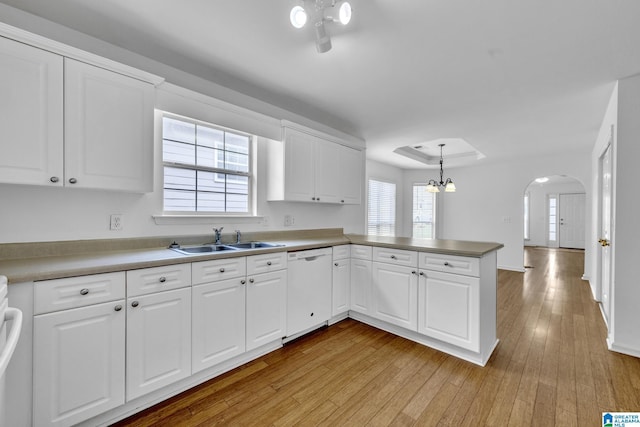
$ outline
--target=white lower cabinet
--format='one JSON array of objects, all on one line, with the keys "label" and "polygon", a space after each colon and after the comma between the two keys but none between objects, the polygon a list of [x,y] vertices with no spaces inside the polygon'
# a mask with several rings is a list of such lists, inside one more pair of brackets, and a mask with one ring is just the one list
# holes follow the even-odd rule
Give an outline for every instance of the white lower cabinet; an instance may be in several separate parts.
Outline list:
[{"label": "white lower cabinet", "polygon": [[125,365],[123,356],[125,349],[125,322],[124,299],[105,303],[34,316],[33,404],[34,426],[70,426],[83,421],[108,410],[124,404]]},{"label": "white lower cabinet", "polygon": [[245,349],[245,311],[246,277],[241,277],[195,286],[192,289],[192,372],[194,373],[210,367],[243,353]]},{"label": "white lower cabinet", "polygon": [[191,287],[169,291],[154,293],[146,295],[129,297],[127,301],[127,337],[126,364],[127,368],[126,389],[127,402],[131,400],[191,375]]},{"label": "white lower cabinet", "polygon": [[348,312],[350,305],[350,287],[351,263],[349,258],[344,258],[336,259],[334,251],[334,257],[332,275],[332,316],[336,316]]},{"label": "white lower cabinet", "polygon": [[247,276],[246,303],[246,350],[248,351],[286,336],[286,307],[287,285],[287,270],[280,270],[272,272]]},{"label": "white lower cabinet", "polygon": [[480,279],[476,277],[425,270],[421,270],[418,294],[419,301],[418,312],[418,332],[433,338],[473,351],[480,351]]},{"label": "white lower cabinet", "polygon": [[350,309],[363,314],[369,314],[371,311],[371,288],[372,274],[371,270],[372,266],[372,262],[368,260],[358,259],[351,258],[350,270],[351,268],[350,275],[351,279],[350,288]]},{"label": "white lower cabinet", "polygon": [[372,309],[371,316],[413,331],[417,331],[417,289],[418,281],[417,268],[378,262],[374,262],[372,270]]}]

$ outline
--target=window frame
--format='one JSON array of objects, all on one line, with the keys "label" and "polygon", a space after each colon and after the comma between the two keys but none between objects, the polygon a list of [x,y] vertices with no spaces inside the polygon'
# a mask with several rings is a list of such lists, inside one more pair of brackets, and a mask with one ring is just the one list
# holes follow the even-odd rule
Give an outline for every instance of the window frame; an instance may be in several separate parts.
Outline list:
[{"label": "window frame", "polygon": [[[384,236],[388,236],[392,237],[396,235],[397,221],[397,183],[387,180],[379,179],[371,177],[367,179],[367,218],[366,222],[367,232],[368,235]],[[388,227],[390,231],[390,234],[380,234],[381,223],[379,221],[373,226],[377,229],[375,234],[370,234],[371,224],[371,217],[370,213],[371,203],[371,183],[372,181],[383,184],[393,185],[392,204],[391,203],[393,217],[392,222],[388,223]]]},{"label": "window frame", "polygon": [[[162,171],[162,216],[173,217],[256,217],[256,203],[255,199],[256,183],[256,161],[255,157],[256,147],[256,136],[249,133],[208,122],[165,111],[159,111],[160,152]],[[163,129],[165,118],[181,121],[187,123],[212,129],[226,133],[247,137],[249,142],[247,155],[248,171],[244,172],[223,168],[175,162],[168,162],[164,160],[164,145],[165,139]],[[165,199],[165,181],[166,177],[165,172],[166,167],[212,173],[218,173],[227,175],[247,177],[247,211],[237,212],[226,210],[226,200],[228,194],[240,194],[238,193],[229,193],[225,187],[225,199],[225,211],[199,210],[166,210]]]},{"label": "window frame", "polygon": [[[427,183],[413,183],[412,188],[412,203],[411,218],[412,230],[411,232],[412,238],[431,239],[437,239],[436,232],[437,210],[437,198],[436,193],[432,193],[426,191]],[[431,196],[433,201],[432,204],[432,221],[429,223],[421,221],[420,224],[431,224],[431,237],[416,237],[415,232],[416,223],[415,219],[416,201],[416,187],[424,187],[426,192]]]}]

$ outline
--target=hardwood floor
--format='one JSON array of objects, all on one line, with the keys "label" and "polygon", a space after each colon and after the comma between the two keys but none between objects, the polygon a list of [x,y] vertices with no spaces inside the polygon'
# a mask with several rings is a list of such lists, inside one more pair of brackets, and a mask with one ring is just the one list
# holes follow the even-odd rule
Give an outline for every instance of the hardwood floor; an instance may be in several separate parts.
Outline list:
[{"label": "hardwood floor", "polygon": [[498,300],[498,336],[501,341],[486,367],[482,368],[352,320],[347,320],[314,333],[263,357],[121,422],[116,426],[211,426],[215,425],[262,426],[314,425],[329,426],[479,426],[483,425],[536,426],[600,426],[602,411],[640,411],[640,359],[608,351],[605,343],[606,329],[597,304],[592,299],[588,283],[581,280],[584,256],[583,252],[527,248],[525,265],[532,266],[524,273],[499,271]]}]

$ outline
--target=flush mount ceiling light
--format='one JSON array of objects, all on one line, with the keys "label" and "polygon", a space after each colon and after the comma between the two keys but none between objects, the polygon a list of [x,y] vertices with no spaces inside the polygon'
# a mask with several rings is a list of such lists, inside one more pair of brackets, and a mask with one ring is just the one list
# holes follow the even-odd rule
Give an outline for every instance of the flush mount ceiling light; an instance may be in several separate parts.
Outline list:
[{"label": "flush mount ceiling light", "polygon": [[547,177],[539,177],[541,178],[536,178],[535,181],[539,183],[544,183],[549,181],[549,178]]},{"label": "flush mount ceiling light", "polygon": [[455,192],[456,190],[455,184],[453,182],[449,177],[445,181],[443,178],[443,148],[446,144],[439,144],[440,150],[440,180],[438,181],[432,179],[428,181],[427,186],[427,191],[429,192],[436,193],[440,192],[440,187],[443,187],[445,192]]},{"label": "flush mount ceiling light", "polygon": [[[346,25],[351,21],[352,15],[352,9],[351,5],[348,1],[326,0],[302,0],[300,3],[292,8],[290,14],[290,19],[291,23],[295,28],[300,29],[304,27],[309,19],[310,15],[314,24],[314,28],[316,36],[316,48],[319,53],[323,53],[329,51],[332,47],[331,40],[326,31],[325,22],[334,22]],[[309,4],[312,6],[305,6]]]}]

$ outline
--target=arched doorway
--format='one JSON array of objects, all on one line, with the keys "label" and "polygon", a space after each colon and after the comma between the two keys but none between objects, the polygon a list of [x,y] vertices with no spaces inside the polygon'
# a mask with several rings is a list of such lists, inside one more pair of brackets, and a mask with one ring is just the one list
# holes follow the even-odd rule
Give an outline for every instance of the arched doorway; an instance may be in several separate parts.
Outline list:
[{"label": "arched doorway", "polygon": [[575,178],[563,175],[537,177],[530,182],[524,192],[524,246],[557,248],[584,249],[586,233],[586,193],[584,185]]}]

